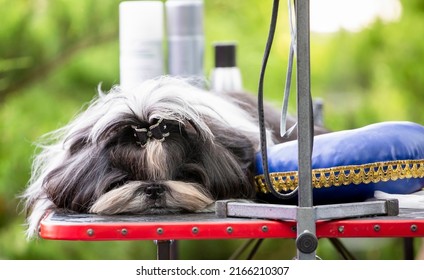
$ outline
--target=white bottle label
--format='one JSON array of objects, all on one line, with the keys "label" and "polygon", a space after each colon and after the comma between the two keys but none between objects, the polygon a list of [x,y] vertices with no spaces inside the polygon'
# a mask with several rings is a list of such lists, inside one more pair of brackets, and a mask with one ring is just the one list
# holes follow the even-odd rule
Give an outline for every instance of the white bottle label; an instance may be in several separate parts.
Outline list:
[{"label": "white bottle label", "polygon": [[142,82],[148,79],[155,78],[163,74],[164,73],[163,64],[162,41],[146,41],[139,45],[137,49],[121,51],[120,56],[120,83],[122,88],[133,88],[138,86]]}]

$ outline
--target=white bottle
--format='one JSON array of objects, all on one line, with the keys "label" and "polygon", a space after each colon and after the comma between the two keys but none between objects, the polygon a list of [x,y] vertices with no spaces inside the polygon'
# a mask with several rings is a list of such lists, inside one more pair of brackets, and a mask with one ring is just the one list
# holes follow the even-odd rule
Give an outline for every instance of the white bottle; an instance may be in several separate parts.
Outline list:
[{"label": "white bottle", "polygon": [[217,93],[235,92],[239,92],[243,90],[241,73],[236,63],[236,43],[214,43],[215,62],[215,66],[211,74],[211,90]]},{"label": "white bottle", "polygon": [[163,3],[160,1],[125,1],[120,3],[119,8],[119,35],[120,57],[120,83],[122,88],[133,88],[145,80],[157,77],[164,74],[163,44],[164,32],[164,22]]},{"label": "white bottle", "polygon": [[175,76],[204,78],[203,64],[204,54],[203,5],[203,0],[167,0],[165,4],[167,28],[168,48],[168,73]]}]

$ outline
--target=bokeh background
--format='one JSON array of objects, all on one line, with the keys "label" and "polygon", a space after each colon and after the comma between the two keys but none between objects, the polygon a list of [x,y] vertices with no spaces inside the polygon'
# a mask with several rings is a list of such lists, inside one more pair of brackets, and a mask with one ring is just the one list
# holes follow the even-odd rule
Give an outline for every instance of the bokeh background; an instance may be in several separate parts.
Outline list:
[{"label": "bokeh background", "polygon": [[[157,256],[154,241],[82,242],[37,240],[27,241],[25,237],[24,217],[18,195],[24,190],[30,175],[32,157],[36,151],[34,143],[44,134],[65,124],[88,102],[95,96],[97,86],[101,83],[104,90],[119,82],[118,0],[0,0],[0,244],[0,259],[153,259]],[[372,1],[332,0],[311,0],[311,33],[312,97],[324,99],[324,124],[332,130],[349,129],[380,121],[405,120],[424,123],[424,39],[424,2],[420,0],[378,0]],[[209,76],[212,66],[212,43],[218,41],[236,41],[238,45],[238,64],[242,72],[245,89],[255,95],[271,11],[272,0],[205,0],[205,75]],[[266,76],[265,97],[277,105],[281,104],[290,38],[288,24],[288,12],[286,2],[281,0],[277,33]],[[209,240],[205,241],[179,241],[180,259],[226,259],[246,240]],[[402,239],[350,239],[344,241],[357,257],[363,259],[402,259]],[[264,241],[256,257],[260,259],[291,259],[296,255],[294,240],[269,239]],[[340,259],[339,255],[326,239],[320,241],[317,254],[324,259]],[[290,112],[296,114],[296,99],[293,91],[290,102]],[[415,240],[417,247],[422,240]]]}]

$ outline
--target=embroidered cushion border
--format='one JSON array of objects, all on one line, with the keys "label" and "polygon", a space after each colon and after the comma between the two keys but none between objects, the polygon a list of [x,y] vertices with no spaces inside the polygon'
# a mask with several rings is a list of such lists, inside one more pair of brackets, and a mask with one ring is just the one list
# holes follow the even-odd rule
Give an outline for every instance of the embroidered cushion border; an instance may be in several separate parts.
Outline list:
[{"label": "embroidered cushion border", "polygon": [[[312,187],[316,189],[343,186],[365,184],[392,181],[411,178],[424,178],[424,159],[416,160],[401,160],[378,162],[356,165],[341,166],[326,168],[312,169]],[[288,171],[286,172],[274,172],[270,173],[272,183],[274,188],[279,192],[283,191],[287,192],[295,189],[298,184],[298,171]],[[268,193],[270,192],[266,186],[263,174],[255,176],[254,182],[257,192]]]}]

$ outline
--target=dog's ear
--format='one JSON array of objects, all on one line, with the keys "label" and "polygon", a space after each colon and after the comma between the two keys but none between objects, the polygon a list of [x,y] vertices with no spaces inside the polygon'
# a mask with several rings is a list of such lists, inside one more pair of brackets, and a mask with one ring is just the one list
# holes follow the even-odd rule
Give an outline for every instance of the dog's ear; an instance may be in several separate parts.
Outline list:
[{"label": "dog's ear", "polygon": [[[252,183],[252,174],[255,152],[251,141],[246,137],[238,132],[219,129],[220,133],[215,134],[215,140],[209,145],[204,145],[205,149],[202,153],[202,161],[208,174],[210,186],[210,191],[217,199],[234,198],[253,198],[255,195],[255,190]],[[218,132],[215,129],[214,133]]]},{"label": "dog's ear", "polygon": [[86,212],[94,201],[102,194],[108,191],[108,188],[113,187],[113,182],[118,182],[124,180],[125,175],[117,170],[110,167],[108,158],[107,151],[94,148],[88,148],[86,144],[85,149],[68,155],[61,163],[44,178],[43,187],[48,197],[57,207],[78,212]]}]

